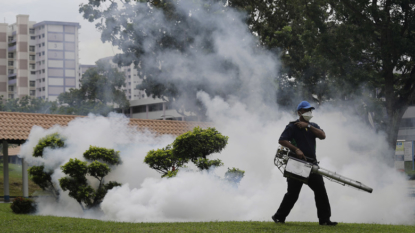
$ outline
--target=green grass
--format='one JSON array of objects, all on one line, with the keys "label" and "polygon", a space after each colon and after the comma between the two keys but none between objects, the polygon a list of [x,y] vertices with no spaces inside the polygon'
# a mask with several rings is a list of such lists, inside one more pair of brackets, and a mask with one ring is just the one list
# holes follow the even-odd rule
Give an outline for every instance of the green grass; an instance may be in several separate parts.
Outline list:
[{"label": "green grass", "polygon": [[[22,169],[20,165],[13,164],[9,164],[9,190],[10,196],[22,196],[23,194],[22,187]],[[32,194],[36,191],[41,191],[41,188],[40,188],[34,183],[29,179],[29,195],[34,195]],[[0,166],[0,194],[1,196],[4,194],[4,190],[3,181],[4,183],[3,174],[3,166]]]},{"label": "green grass", "polygon": [[101,232],[197,232],[294,232],[298,233],[305,232],[379,232],[415,232],[415,226],[388,225],[370,224],[345,224],[341,223],[335,227],[320,226],[316,223],[292,222],[288,222],[285,224],[276,224],[272,222],[200,222],[178,223],[129,223],[113,222],[75,218],[46,216],[24,215],[18,215],[13,213],[10,208],[10,204],[0,204],[0,226],[1,232]]}]

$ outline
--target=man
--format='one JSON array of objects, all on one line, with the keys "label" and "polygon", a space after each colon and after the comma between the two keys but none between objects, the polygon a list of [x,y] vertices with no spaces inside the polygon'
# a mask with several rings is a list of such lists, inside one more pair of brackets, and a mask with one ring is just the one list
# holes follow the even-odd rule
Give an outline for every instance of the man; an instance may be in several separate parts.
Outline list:
[{"label": "man", "polygon": [[[299,116],[299,120],[293,121],[288,124],[279,139],[279,144],[288,148],[297,155],[298,158],[310,162],[316,163],[316,138],[322,140],[326,138],[325,132],[316,124],[311,122],[312,112],[315,108],[310,105],[307,101],[302,101],[297,108],[297,112]],[[337,222],[330,222],[331,212],[329,201],[322,176],[318,174],[311,174],[309,178],[308,185],[314,192],[317,209],[317,213],[320,225],[326,225],[333,226],[337,225]],[[287,178],[287,182],[288,186],[287,191],[277,212],[272,217],[275,223],[285,223],[286,218],[290,212],[297,200],[302,187],[304,183],[291,178]]]}]

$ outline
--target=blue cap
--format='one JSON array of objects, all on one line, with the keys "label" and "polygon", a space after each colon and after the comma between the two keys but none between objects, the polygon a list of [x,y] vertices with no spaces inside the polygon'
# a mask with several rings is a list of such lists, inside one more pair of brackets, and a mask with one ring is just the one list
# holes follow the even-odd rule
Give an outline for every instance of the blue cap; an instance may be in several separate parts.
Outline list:
[{"label": "blue cap", "polygon": [[308,109],[312,108],[310,109],[315,109],[315,108],[311,106],[309,102],[305,101],[303,101],[298,105],[297,110],[298,111],[301,109]]}]

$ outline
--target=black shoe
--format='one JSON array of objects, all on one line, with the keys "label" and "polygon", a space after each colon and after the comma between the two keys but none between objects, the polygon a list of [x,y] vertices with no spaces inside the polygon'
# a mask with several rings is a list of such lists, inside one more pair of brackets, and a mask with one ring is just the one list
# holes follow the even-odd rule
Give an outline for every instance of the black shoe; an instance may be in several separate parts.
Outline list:
[{"label": "black shoe", "polygon": [[278,224],[279,223],[284,224],[285,223],[285,219],[280,219],[275,216],[272,216],[273,221]]},{"label": "black shoe", "polygon": [[330,220],[325,220],[327,221],[319,221],[320,226],[321,225],[331,226],[335,226],[339,223],[335,222],[331,222]]}]

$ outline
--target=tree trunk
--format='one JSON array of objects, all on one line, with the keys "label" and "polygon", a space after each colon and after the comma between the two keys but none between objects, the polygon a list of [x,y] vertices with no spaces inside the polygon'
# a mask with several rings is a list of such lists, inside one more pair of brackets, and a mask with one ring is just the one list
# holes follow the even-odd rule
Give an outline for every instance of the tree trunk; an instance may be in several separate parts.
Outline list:
[{"label": "tree trunk", "polygon": [[[402,106],[397,106],[392,109],[393,110],[389,110],[393,112],[390,116],[388,112],[387,132],[387,139],[389,146],[392,150],[395,150],[398,137],[398,133],[400,124],[402,117],[405,112],[407,108],[407,105],[400,105]],[[394,152],[391,156],[392,160],[393,162],[395,157]]]},{"label": "tree trunk", "polygon": [[[408,102],[399,101],[395,96],[393,82],[394,78],[393,69],[388,69],[390,70],[385,70],[385,92],[386,102],[387,120],[386,124],[387,142],[390,148],[395,152],[396,146],[396,142],[398,138],[397,137],[402,117],[406,110],[408,106]],[[393,153],[386,158],[388,163],[393,166],[395,158],[395,154]]]}]

